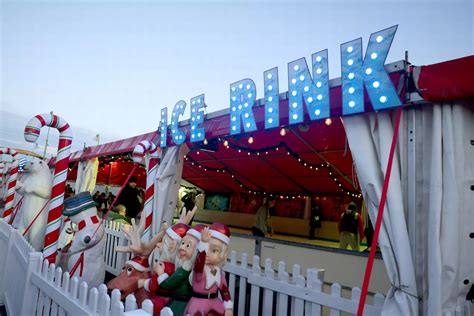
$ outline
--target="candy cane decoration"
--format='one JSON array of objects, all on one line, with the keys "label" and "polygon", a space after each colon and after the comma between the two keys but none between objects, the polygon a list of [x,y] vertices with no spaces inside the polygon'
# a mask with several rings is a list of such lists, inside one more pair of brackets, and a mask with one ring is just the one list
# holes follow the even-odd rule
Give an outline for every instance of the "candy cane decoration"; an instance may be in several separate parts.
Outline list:
[{"label": "candy cane decoration", "polygon": [[50,202],[45,236],[43,253],[45,258],[51,263],[55,262],[56,255],[61,223],[61,213],[63,205],[65,186],[67,176],[69,159],[71,149],[72,137],[72,131],[68,123],[60,117],[52,114],[42,114],[36,116],[30,120],[25,128],[24,133],[25,140],[29,142],[35,142],[40,134],[40,129],[44,126],[56,128],[60,134],[54,174],[53,185]]},{"label": "candy cane decoration", "polygon": [[[3,179],[5,164],[2,162],[0,162],[0,187],[4,186],[3,185]],[[1,195],[0,197],[1,199]]]},{"label": "candy cane decoration", "polygon": [[3,154],[12,156],[13,162],[9,173],[10,175],[7,184],[7,189],[5,203],[5,210],[3,214],[3,217],[6,222],[10,223],[14,207],[15,191],[18,173],[18,158],[17,153],[15,150],[8,148],[0,148],[0,154]]},{"label": "candy cane decoration", "polygon": [[144,232],[142,238],[144,241],[148,241],[151,236],[151,232],[150,232],[152,220],[153,211],[154,191],[154,182],[156,177],[156,173],[158,168],[158,159],[159,161],[158,149],[155,144],[145,140],[137,144],[134,149],[132,156],[133,161],[137,164],[140,163],[146,152],[149,154],[149,160],[147,166],[146,190],[145,195],[144,211],[146,220]]}]

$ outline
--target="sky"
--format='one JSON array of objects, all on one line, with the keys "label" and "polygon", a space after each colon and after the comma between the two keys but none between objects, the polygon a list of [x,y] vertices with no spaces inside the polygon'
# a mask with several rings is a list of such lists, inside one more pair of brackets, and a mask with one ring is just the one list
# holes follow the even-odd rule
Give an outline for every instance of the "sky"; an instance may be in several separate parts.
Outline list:
[{"label": "sky", "polygon": [[[43,151],[46,129],[42,130],[38,144],[29,144],[23,141],[23,128],[27,121],[36,114],[53,112],[68,121],[75,133],[74,150],[97,144],[95,135],[100,133],[100,143],[126,138],[155,130],[159,124],[161,108],[168,107],[170,113],[176,101],[185,100],[188,104],[183,119],[189,118],[189,99],[204,92],[209,113],[229,107],[229,84],[250,77],[256,83],[258,99],[263,96],[263,72],[274,67],[279,67],[280,91],[287,91],[287,63],[303,57],[310,61],[311,54],[327,48],[329,53],[330,78],[340,77],[340,44],[361,37],[365,46],[371,33],[399,24],[386,64],[403,59],[405,51],[409,51],[409,60],[416,65],[430,64],[474,54],[474,9],[472,0],[350,1],[346,0],[318,1],[84,1],[46,1],[0,0],[0,145]],[[53,152],[59,133],[51,130],[48,152]]]}]

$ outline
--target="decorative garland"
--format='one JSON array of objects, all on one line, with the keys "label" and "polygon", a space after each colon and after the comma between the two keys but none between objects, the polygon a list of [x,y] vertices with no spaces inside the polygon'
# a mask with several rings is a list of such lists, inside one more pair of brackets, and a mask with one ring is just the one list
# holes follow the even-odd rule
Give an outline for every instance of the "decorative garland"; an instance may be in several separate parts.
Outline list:
[{"label": "decorative garland", "polygon": [[[319,170],[320,168],[324,168],[328,169],[329,174],[334,183],[337,185],[342,192],[353,197],[358,198],[362,196],[360,192],[353,192],[345,188],[341,182],[337,178],[333,169],[330,164],[326,163],[313,164],[303,159],[285,143],[281,142],[277,145],[265,147],[258,149],[251,149],[233,144],[226,140],[226,148],[231,148],[240,152],[246,152],[249,156],[253,155],[257,156],[266,155],[273,151],[277,151],[281,148],[285,149],[288,155],[292,157],[305,167],[312,170]],[[199,155],[199,147],[193,147],[185,158],[185,159],[191,161],[191,165],[196,165],[205,171],[225,172],[229,173],[234,180],[239,184],[239,186],[249,193],[258,195],[271,196],[276,196],[281,198],[292,199],[306,197],[306,195],[293,195],[274,193],[270,193],[262,191],[257,191],[253,190],[244,184],[226,167],[220,168],[207,167],[197,161],[189,156],[192,152],[196,151]],[[218,141],[223,141],[219,137]]]}]

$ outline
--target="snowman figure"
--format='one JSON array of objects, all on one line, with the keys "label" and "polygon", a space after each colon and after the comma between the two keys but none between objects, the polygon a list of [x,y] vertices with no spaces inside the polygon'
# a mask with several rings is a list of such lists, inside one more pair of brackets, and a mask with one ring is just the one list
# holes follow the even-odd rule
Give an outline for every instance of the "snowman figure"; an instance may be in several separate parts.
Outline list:
[{"label": "snowman figure", "polygon": [[104,229],[97,214],[96,204],[93,200],[90,192],[86,191],[64,200],[64,208],[62,214],[70,218],[71,222],[77,227],[72,241],[60,251],[60,264],[72,274],[88,284],[89,288],[96,287],[103,283],[105,276],[105,263],[103,254],[105,245]]}]

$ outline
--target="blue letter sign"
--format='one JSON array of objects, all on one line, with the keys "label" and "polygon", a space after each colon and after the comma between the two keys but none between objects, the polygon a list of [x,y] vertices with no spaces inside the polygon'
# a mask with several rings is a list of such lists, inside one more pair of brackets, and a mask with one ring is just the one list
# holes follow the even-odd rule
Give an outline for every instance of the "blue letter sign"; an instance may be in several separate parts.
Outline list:
[{"label": "blue letter sign", "polygon": [[391,81],[384,68],[384,64],[393,39],[397,29],[397,25],[393,27],[371,34],[364,60],[362,62],[362,42],[361,38],[342,44],[341,45],[341,57],[343,109],[343,115],[364,112],[364,84],[374,110],[378,110],[385,109],[401,105],[399,97]]},{"label": "blue letter sign", "polygon": [[305,58],[298,59],[288,64],[288,82],[289,104],[289,124],[294,124],[303,122],[303,97],[311,120],[326,118],[330,116],[329,109],[328,63],[328,57],[327,49],[312,55],[312,60],[313,78],[312,78],[307,66]]},{"label": "blue letter sign", "polygon": [[167,145],[167,108],[163,108],[162,110],[161,108],[161,113],[160,132],[160,146],[161,148],[165,148]]},{"label": "blue letter sign", "polygon": [[241,134],[241,120],[242,118],[245,133],[246,132],[256,131],[256,125],[252,109],[254,103],[256,99],[256,92],[255,83],[250,79],[244,79],[230,85],[230,102],[231,106],[230,119],[230,124],[231,128],[230,131],[231,135]]},{"label": "blue letter sign", "polygon": [[205,106],[204,101],[204,94],[198,96],[191,99],[191,139],[190,137],[191,142],[195,142],[204,140],[205,136],[205,128],[198,126],[203,123],[204,119],[204,111],[202,110]]},{"label": "blue letter sign", "polygon": [[279,126],[279,89],[278,72],[278,68],[274,68],[264,72],[264,89],[265,93],[264,97],[265,103],[265,129],[273,128]]},{"label": "blue letter sign", "polygon": [[178,122],[179,116],[183,114],[186,107],[186,102],[182,100],[180,100],[175,104],[172,115],[171,122],[171,133],[173,141],[176,145],[182,144],[185,140],[186,136],[185,132],[179,130],[178,126]]}]

